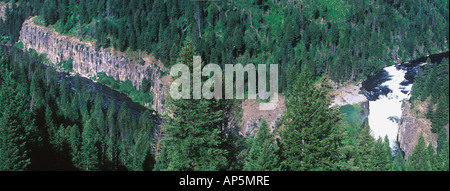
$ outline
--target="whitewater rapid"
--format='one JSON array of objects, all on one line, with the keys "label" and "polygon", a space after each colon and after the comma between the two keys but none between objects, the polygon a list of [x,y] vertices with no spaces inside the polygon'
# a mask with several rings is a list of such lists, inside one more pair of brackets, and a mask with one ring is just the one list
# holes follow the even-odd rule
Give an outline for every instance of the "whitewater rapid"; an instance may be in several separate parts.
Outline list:
[{"label": "whitewater rapid", "polygon": [[399,147],[397,142],[398,126],[401,121],[402,111],[402,106],[403,102],[410,99],[411,95],[411,91],[414,81],[415,76],[420,68],[425,65],[427,60],[430,59],[431,63],[440,63],[443,58],[448,58],[449,52],[444,52],[438,54],[432,55],[392,66],[386,67],[382,70],[367,78],[362,84],[362,89],[369,102],[369,111],[368,122],[371,129],[371,135],[376,139],[380,138],[384,139],[386,135],[390,142],[390,146],[394,156]]},{"label": "whitewater rapid", "polygon": [[410,98],[410,91],[412,87],[412,83],[403,85],[402,84],[405,80],[405,75],[407,71],[404,70],[395,66],[385,67],[384,69],[387,73],[390,79],[380,85],[384,86],[392,90],[386,95],[380,95],[377,100],[373,101],[369,101],[369,107],[370,113],[368,117],[369,125],[371,129],[371,133],[374,138],[377,139],[381,137],[383,139],[387,136],[390,142],[391,148],[394,154],[398,148],[397,138],[398,130],[398,124],[400,121],[402,114],[402,103]]}]

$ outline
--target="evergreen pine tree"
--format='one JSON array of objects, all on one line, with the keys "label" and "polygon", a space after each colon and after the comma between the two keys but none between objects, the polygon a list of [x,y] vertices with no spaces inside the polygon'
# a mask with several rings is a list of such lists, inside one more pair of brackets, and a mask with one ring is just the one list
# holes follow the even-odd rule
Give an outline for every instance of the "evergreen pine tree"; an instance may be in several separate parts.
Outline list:
[{"label": "evergreen pine tree", "polygon": [[370,165],[370,169],[372,170],[379,171],[387,171],[391,169],[392,154],[389,145],[389,141],[386,136],[384,140],[380,137],[375,143],[372,148]]},{"label": "evergreen pine tree", "polygon": [[29,151],[25,148],[24,148],[27,143],[27,137],[25,132],[21,131],[20,127],[18,128],[11,117],[9,112],[3,112],[0,121],[0,171],[9,171],[26,170],[31,162],[29,156]]},{"label": "evergreen pine tree", "polygon": [[78,96],[73,96],[70,106],[70,111],[68,113],[69,118],[72,122],[76,122],[80,120],[80,116],[79,111],[80,111],[79,107]]},{"label": "evergreen pine tree", "polygon": [[130,170],[137,171],[141,171],[145,169],[143,168],[153,168],[150,166],[151,167],[146,167],[144,166],[144,162],[149,158],[153,158],[150,154],[152,150],[151,139],[148,132],[145,128],[142,128],[136,136],[138,136],[137,140],[135,144],[132,149],[133,156],[132,169]]},{"label": "evergreen pine tree", "polygon": [[374,144],[375,139],[371,136],[370,132],[371,130],[368,124],[368,119],[366,118],[363,124],[363,126],[358,135],[357,141],[357,145],[356,147],[358,152],[357,157],[356,163],[360,170],[365,170],[363,171],[372,170],[371,165],[371,160],[372,160],[371,156],[372,148]]},{"label": "evergreen pine tree", "polygon": [[270,171],[279,170],[280,166],[280,158],[277,154],[279,149],[274,137],[271,133],[266,120],[262,119],[260,127],[257,130],[256,136],[250,139],[250,147],[248,150],[248,154],[246,158],[243,170],[248,171]]},{"label": "evergreen pine tree", "polygon": [[70,108],[70,88],[68,84],[67,84],[65,80],[61,80],[61,82],[59,88],[59,97],[58,102],[59,110],[57,110],[61,113],[57,113],[61,115],[62,115],[67,118],[70,111],[67,111],[68,108]]},{"label": "evergreen pine tree", "polygon": [[338,130],[341,118],[336,108],[330,107],[332,98],[330,94],[331,85],[329,85],[328,78],[323,77],[319,85],[315,85],[311,73],[304,68],[294,84],[287,102],[287,109],[283,117],[284,128],[281,132],[281,139],[285,161],[283,161],[283,166],[289,170],[329,170],[337,168],[335,164],[336,160],[337,150],[340,146],[342,137],[335,134]]},{"label": "evergreen pine tree", "polygon": [[56,134],[57,128],[55,123],[54,122],[53,117],[53,113],[49,105],[46,105],[45,114],[45,125],[50,138],[54,136]]},{"label": "evergreen pine tree", "polygon": [[131,50],[137,50],[138,45],[136,36],[134,31],[132,30],[130,30],[129,42],[129,46]]},{"label": "evergreen pine tree", "polygon": [[44,3],[48,6],[44,6],[46,9],[46,11],[44,11],[44,16],[45,24],[48,25],[52,25],[56,23],[57,19],[57,12],[56,1],[49,0]]},{"label": "evergreen pine tree", "polygon": [[441,166],[437,169],[443,171],[449,171],[449,139],[448,136],[444,145],[439,154],[439,158],[438,161]]},{"label": "evergreen pine tree", "polygon": [[42,78],[43,76],[42,71],[41,69],[37,69],[34,73],[32,78],[30,87],[31,99],[31,106],[32,112],[35,111],[42,109],[44,105],[44,93],[42,87],[44,87],[43,85]]},{"label": "evergreen pine tree", "polygon": [[392,169],[394,171],[405,171],[406,169],[406,163],[404,159],[403,155],[400,149],[397,152],[396,156],[393,162]]},{"label": "evergreen pine tree", "polygon": [[[168,170],[168,165],[169,165],[167,149],[165,149],[169,147],[163,147],[159,153],[159,155],[156,159],[155,165],[153,171],[157,171]],[[164,145],[163,142],[162,144]]]},{"label": "evergreen pine tree", "polygon": [[93,116],[92,118],[88,120],[84,126],[84,127],[82,135],[81,154],[80,165],[79,165],[81,169],[87,171],[91,171],[98,170],[99,168],[99,163],[97,143],[99,138],[98,135],[97,129],[94,118]]},{"label": "evergreen pine tree", "polygon": [[81,158],[80,147],[81,149],[82,140],[80,130],[77,125],[72,125],[74,126],[70,127],[70,134],[68,140],[69,144],[71,148],[72,161],[75,166],[79,168],[81,168],[81,166],[79,166]]},{"label": "evergreen pine tree", "polygon": [[0,87],[0,156],[0,170],[5,171],[9,171],[26,170],[29,166],[31,162],[29,154],[30,154],[30,146],[34,143],[33,138],[34,130],[35,132],[34,122],[31,117],[28,102],[29,98],[26,96],[26,92],[23,86],[17,83],[11,76],[8,70],[6,70],[6,78]]},{"label": "evergreen pine tree", "polygon": [[435,152],[435,150],[432,144],[431,143],[427,145],[426,152],[427,162],[429,166],[428,172],[429,171],[436,171],[439,167],[438,161],[438,157]]},{"label": "evergreen pine tree", "polygon": [[[166,134],[166,138],[164,147],[168,153],[167,162],[168,160],[168,166],[167,170],[194,170],[198,171],[211,170],[223,170],[227,163],[226,150],[220,147],[223,142],[221,129],[222,121],[223,107],[218,100],[209,100],[203,99],[197,100],[193,99],[189,100],[177,100],[169,98],[168,101],[170,112],[173,116],[165,126],[164,130]],[[195,51],[188,41],[181,51],[179,58],[179,63],[183,63],[189,66],[192,72],[193,64],[193,58]]]},{"label": "evergreen pine tree", "polygon": [[432,122],[432,131],[435,133],[437,133],[444,129],[444,126],[448,124],[449,120],[449,103],[448,96],[440,96],[439,100],[437,103],[437,108],[433,115]]},{"label": "evergreen pine tree", "polygon": [[110,163],[110,167],[112,170],[116,170],[118,166],[118,160],[117,162],[118,156],[117,144],[118,134],[115,116],[115,101],[114,101],[109,105],[106,118],[106,129],[108,133],[105,138],[106,140],[107,147],[106,151],[106,155],[107,161],[111,162]]},{"label": "evergreen pine tree", "polygon": [[428,159],[426,149],[426,144],[423,135],[421,134],[417,143],[412,153],[408,158],[407,165],[407,170],[410,171],[426,171],[430,169],[430,163],[426,160]]}]

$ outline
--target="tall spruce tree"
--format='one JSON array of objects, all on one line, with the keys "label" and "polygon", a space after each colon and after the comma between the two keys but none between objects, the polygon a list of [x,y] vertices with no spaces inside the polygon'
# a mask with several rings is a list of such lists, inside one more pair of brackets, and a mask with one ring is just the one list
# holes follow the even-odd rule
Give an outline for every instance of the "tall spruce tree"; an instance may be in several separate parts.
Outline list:
[{"label": "tall spruce tree", "polygon": [[107,147],[106,152],[106,157],[110,164],[109,167],[112,170],[117,170],[118,166],[118,160],[117,162],[118,156],[118,150],[117,145],[118,135],[118,131],[115,118],[115,106],[116,104],[114,100],[113,100],[111,104],[109,106],[107,111],[106,122],[106,130],[108,133],[105,138],[106,140]]},{"label": "tall spruce tree", "polygon": [[446,142],[444,144],[443,148],[440,150],[439,157],[438,161],[441,166],[438,170],[447,171],[449,171],[449,139],[447,136]]},{"label": "tall spruce tree", "polygon": [[88,120],[84,126],[83,132],[81,136],[82,136],[81,152],[79,153],[81,154],[80,161],[80,165],[79,165],[82,170],[89,171],[98,170],[99,168],[99,156],[98,158],[99,151],[97,143],[99,139],[98,134],[98,133],[95,121],[94,116]]},{"label": "tall spruce tree", "polygon": [[262,119],[261,124],[256,133],[255,137],[250,139],[250,146],[245,162],[243,170],[248,171],[274,171],[280,169],[280,158],[278,155],[279,148],[275,139],[274,135],[271,133],[266,120]]},{"label": "tall spruce tree", "polygon": [[428,152],[426,152],[426,145],[425,140],[422,134],[421,134],[419,138],[418,142],[414,149],[412,153],[408,158],[407,165],[407,170],[410,171],[426,171],[431,169],[431,164],[430,164]]},{"label": "tall spruce tree", "polygon": [[281,139],[283,150],[283,156],[285,159],[283,163],[284,168],[288,170],[330,170],[338,168],[335,164],[336,160],[337,150],[341,145],[341,137],[337,134],[341,118],[336,108],[330,107],[332,98],[330,93],[331,87],[329,83],[329,79],[325,77],[316,85],[311,74],[307,69],[303,69],[293,86],[287,102],[287,109],[284,114],[283,118],[284,128],[281,132]]},{"label": "tall spruce tree", "polygon": [[26,170],[31,163],[30,154],[30,146],[34,143],[33,138],[34,131],[36,130],[29,108],[29,98],[26,94],[26,91],[23,86],[17,83],[12,77],[12,76],[7,69],[4,77],[6,77],[0,87],[0,156],[0,170],[9,171]]},{"label": "tall spruce tree", "polygon": [[396,156],[393,162],[392,169],[392,171],[405,171],[406,169],[406,163],[404,159],[403,155],[400,149],[397,152]]},{"label": "tall spruce tree", "polygon": [[359,170],[367,171],[368,170],[372,170],[371,165],[371,160],[372,160],[371,156],[372,148],[374,144],[375,139],[371,136],[370,131],[371,131],[367,118],[366,118],[363,124],[363,126],[358,135],[357,139],[357,143],[356,150],[357,148],[356,163],[357,167],[358,166]]},{"label": "tall spruce tree", "polygon": [[372,150],[370,156],[371,160],[370,161],[370,165],[369,169],[371,170],[378,171],[387,171],[391,169],[392,154],[389,145],[389,141],[387,137],[387,135],[384,140],[379,137],[375,142],[372,148]]},{"label": "tall spruce tree", "polygon": [[[168,166],[169,162],[168,159],[167,146],[165,146],[160,150],[159,155],[160,156],[157,156],[155,164],[153,171],[159,171],[168,170]],[[164,143],[160,143],[163,145],[164,145]]]},{"label": "tall spruce tree", "polygon": [[80,164],[81,156],[82,158],[80,151],[82,140],[80,130],[77,125],[72,125],[74,126],[70,127],[70,134],[68,140],[69,143],[71,148],[72,161],[75,166],[79,168],[81,168]]},{"label": "tall spruce tree", "polygon": [[[223,111],[222,106],[218,100],[194,99],[185,100],[181,99],[177,100],[170,98],[168,100],[169,112],[173,115],[163,128],[166,135],[164,149],[166,148],[168,165],[167,169],[160,170],[181,170],[194,171],[217,170],[223,170],[227,164],[227,151],[219,146],[225,141],[222,138]],[[193,58],[195,51],[189,40],[180,52],[178,63],[186,64],[192,72],[193,64]]]}]

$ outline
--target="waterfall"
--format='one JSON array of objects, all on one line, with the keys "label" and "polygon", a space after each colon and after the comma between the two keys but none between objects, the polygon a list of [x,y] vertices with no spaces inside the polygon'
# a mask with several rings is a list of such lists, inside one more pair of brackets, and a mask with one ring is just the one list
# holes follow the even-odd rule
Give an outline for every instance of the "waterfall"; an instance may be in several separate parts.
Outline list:
[{"label": "waterfall", "polygon": [[380,136],[383,140],[386,135],[388,137],[393,154],[395,154],[398,149],[397,137],[398,129],[398,123],[400,122],[402,114],[402,103],[410,98],[410,92],[412,87],[412,83],[407,83],[406,80],[405,75],[408,71],[404,67],[396,66],[391,66],[384,68],[385,73],[388,80],[379,85],[390,90],[386,95],[382,94],[378,96],[378,99],[369,101],[369,107],[370,113],[368,117],[369,125],[371,129],[371,135],[377,140]]},{"label": "waterfall", "polygon": [[363,84],[363,89],[369,101],[369,107],[370,113],[368,117],[369,125],[371,129],[371,134],[375,139],[388,137],[393,156],[395,155],[399,147],[397,142],[398,126],[401,120],[402,112],[402,104],[411,97],[411,91],[415,75],[416,75],[418,68],[427,63],[420,63],[420,62],[413,64],[407,62],[392,66],[386,67],[381,71],[367,79]]},{"label": "waterfall", "polygon": [[425,65],[427,59],[430,59],[431,63],[440,63],[443,58],[448,58],[449,52],[447,52],[431,55],[408,62],[386,67],[380,71],[366,79],[362,84],[362,89],[369,101],[369,107],[370,113],[368,117],[369,125],[371,129],[371,134],[375,139],[388,137],[393,155],[395,155],[399,147],[397,140],[398,128],[402,115],[402,106],[403,102],[409,100],[411,96],[411,91],[415,76],[419,68]]}]

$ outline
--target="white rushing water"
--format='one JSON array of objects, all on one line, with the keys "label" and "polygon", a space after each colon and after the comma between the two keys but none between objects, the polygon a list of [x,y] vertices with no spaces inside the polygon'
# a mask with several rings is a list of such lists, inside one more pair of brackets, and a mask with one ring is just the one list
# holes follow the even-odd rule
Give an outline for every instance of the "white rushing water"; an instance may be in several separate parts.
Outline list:
[{"label": "white rushing water", "polygon": [[[392,91],[386,95],[380,95],[376,101],[369,101],[369,105],[370,113],[368,117],[369,125],[372,131],[372,136],[377,140],[380,136],[383,140],[386,135],[387,135],[389,139],[391,148],[394,154],[398,148],[397,140],[398,128],[398,122],[400,121],[402,114],[402,101],[410,99],[410,91],[412,87],[412,83],[406,86],[400,85],[405,79],[405,75],[406,71],[401,69],[399,71],[395,66],[391,66],[385,68],[391,79],[383,83],[382,86],[386,86]],[[405,92],[403,94],[402,90]]]}]

